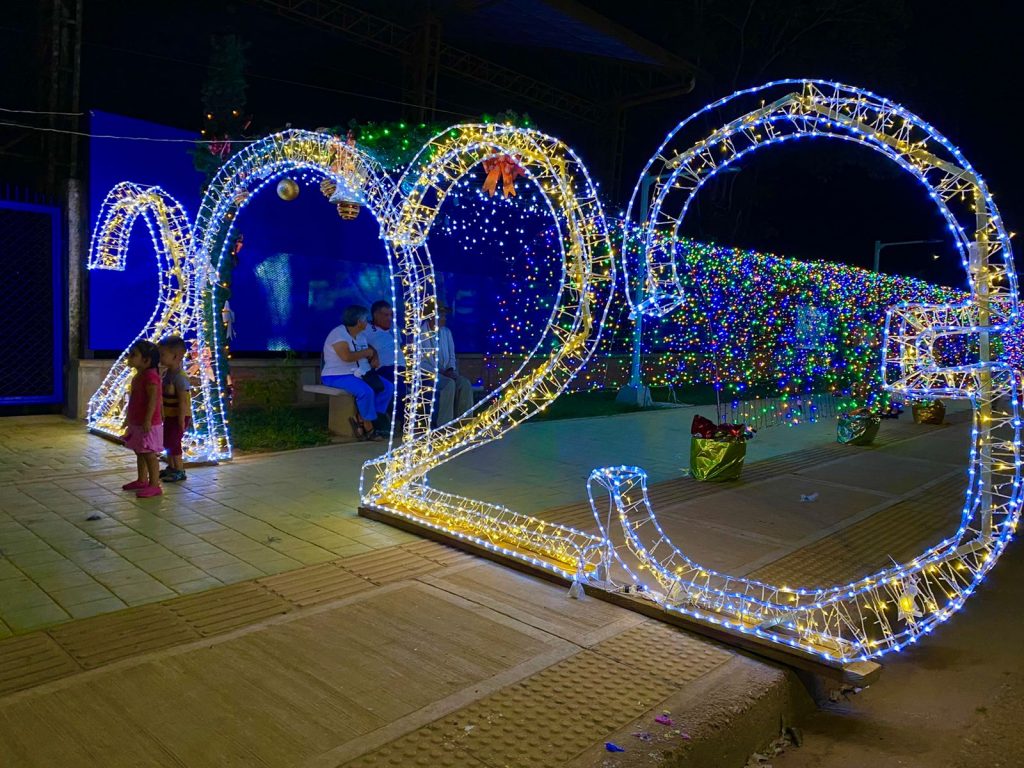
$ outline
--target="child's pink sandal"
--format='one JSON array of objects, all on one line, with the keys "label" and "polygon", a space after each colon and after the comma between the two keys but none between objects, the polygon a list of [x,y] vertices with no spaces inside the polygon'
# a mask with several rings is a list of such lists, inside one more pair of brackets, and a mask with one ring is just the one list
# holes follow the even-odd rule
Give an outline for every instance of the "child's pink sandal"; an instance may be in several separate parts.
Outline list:
[{"label": "child's pink sandal", "polygon": [[158,485],[149,485],[137,491],[136,496],[138,498],[148,498],[163,495],[162,487]]},{"label": "child's pink sandal", "polygon": [[141,480],[136,480],[125,484],[122,486],[122,490],[129,491],[138,490],[146,488],[148,485],[147,481]]}]

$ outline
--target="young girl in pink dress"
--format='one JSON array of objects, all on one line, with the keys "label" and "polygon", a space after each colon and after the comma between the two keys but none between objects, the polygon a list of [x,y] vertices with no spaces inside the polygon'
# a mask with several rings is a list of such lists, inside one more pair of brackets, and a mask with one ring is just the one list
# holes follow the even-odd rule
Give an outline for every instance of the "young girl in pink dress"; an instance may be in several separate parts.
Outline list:
[{"label": "young girl in pink dress", "polygon": [[137,454],[138,479],[122,486],[124,490],[135,490],[138,498],[146,498],[161,495],[158,454],[163,448],[163,431],[161,401],[161,381],[158,368],[160,357],[158,346],[148,341],[138,341],[129,350],[127,364],[136,371],[131,381],[124,437],[124,444]]}]

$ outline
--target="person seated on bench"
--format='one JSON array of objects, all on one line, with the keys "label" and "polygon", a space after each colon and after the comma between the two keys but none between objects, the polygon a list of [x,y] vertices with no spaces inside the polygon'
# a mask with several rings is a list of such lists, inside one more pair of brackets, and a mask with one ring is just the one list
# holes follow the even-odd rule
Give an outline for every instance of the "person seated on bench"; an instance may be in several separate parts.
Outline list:
[{"label": "person seated on bench", "polygon": [[[446,326],[446,318],[451,309],[440,302],[437,313],[436,335],[426,346],[426,365],[432,365],[434,348],[437,350],[437,398],[436,425],[441,426],[468,411],[473,405],[472,382],[458,372],[453,336],[451,332]],[[435,326],[434,319],[431,315],[424,323],[425,329],[433,330]]]},{"label": "person seated on bench", "polygon": [[384,440],[383,436],[375,429],[374,420],[386,413],[392,401],[393,384],[375,373],[371,366],[377,359],[376,351],[368,343],[364,332],[367,327],[368,309],[359,305],[352,305],[345,308],[341,324],[329,333],[324,343],[323,351],[324,363],[321,376],[322,384],[345,390],[354,397],[359,418],[350,420],[357,437],[362,440]]},{"label": "person seated on bench", "polygon": [[387,300],[381,299],[373,302],[370,308],[370,322],[365,334],[369,345],[377,351],[377,360],[372,362],[376,371],[381,377],[392,383],[397,391],[396,406],[392,417],[400,424],[403,416],[405,389],[404,382],[399,374],[403,362],[400,351],[396,351],[396,344],[394,328],[394,310]]}]

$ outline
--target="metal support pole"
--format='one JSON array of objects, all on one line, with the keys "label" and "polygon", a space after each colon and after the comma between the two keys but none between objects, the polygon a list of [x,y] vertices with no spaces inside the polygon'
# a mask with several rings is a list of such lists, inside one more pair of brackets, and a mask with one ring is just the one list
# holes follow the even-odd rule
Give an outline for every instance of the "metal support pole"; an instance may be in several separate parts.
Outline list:
[{"label": "metal support pole", "polygon": [[992,470],[991,451],[993,394],[991,372],[988,366],[991,358],[989,326],[990,322],[989,248],[988,239],[989,212],[980,188],[975,185],[974,196],[976,215],[975,241],[970,245],[970,260],[969,265],[973,279],[975,300],[979,308],[978,325],[982,329],[979,333],[979,361],[982,365],[978,382],[978,450],[981,463],[980,481],[981,485],[981,538],[988,539],[992,534]]},{"label": "metal support pole", "polygon": [[[651,405],[652,401],[649,388],[642,383],[641,363],[643,324],[643,313],[637,310],[632,315],[633,324],[631,358],[630,380],[628,385],[620,389],[616,397],[616,402],[633,404],[645,407]],[[651,186],[656,180],[655,176],[645,175],[641,182],[640,197],[640,214],[646,219],[649,212],[649,195]],[[638,268],[638,278],[635,293],[635,305],[639,306],[645,300],[646,274],[646,265],[642,268]],[[628,232],[624,232],[624,249],[625,242]]]},{"label": "metal support pole", "polygon": [[877,240],[874,242],[873,271],[877,274],[879,271],[880,258],[880,254],[882,247],[882,243]]}]

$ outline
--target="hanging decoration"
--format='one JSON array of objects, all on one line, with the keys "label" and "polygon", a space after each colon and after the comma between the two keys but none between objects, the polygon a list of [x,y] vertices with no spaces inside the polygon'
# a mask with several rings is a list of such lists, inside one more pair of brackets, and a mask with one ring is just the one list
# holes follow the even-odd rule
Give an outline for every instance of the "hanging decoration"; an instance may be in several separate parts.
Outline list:
[{"label": "hanging decoration", "polygon": [[336,203],[336,209],[339,217],[346,221],[350,221],[357,218],[361,210],[361,206],[357,203],[353,201],[344,201]]},{"label": "hanging decoration", "polygon": [[221,311],[222,322],[224,327],[224,337],[226,341],[232,341],[235,337],[235,314],[230,305],[230,301],[226,300]]},{"label": "hanging decoration", "polygon": [[285,201],[293,201],[300,195],[300,186],[292,179],[286,178],[279,181],[276,188],[276,192],[279,198]]},{"label": "hanging decoration", "polygon": [[505,198],[516,195],[514,183],[516,179],[526,174],[524,170],[519,163],[519,157],[507,154],[502,154],[485,159],[482,164],[486,176],[482,188],[488,195],[493,196],[497,190],[498,183],[502,183],[502,194]]}]

